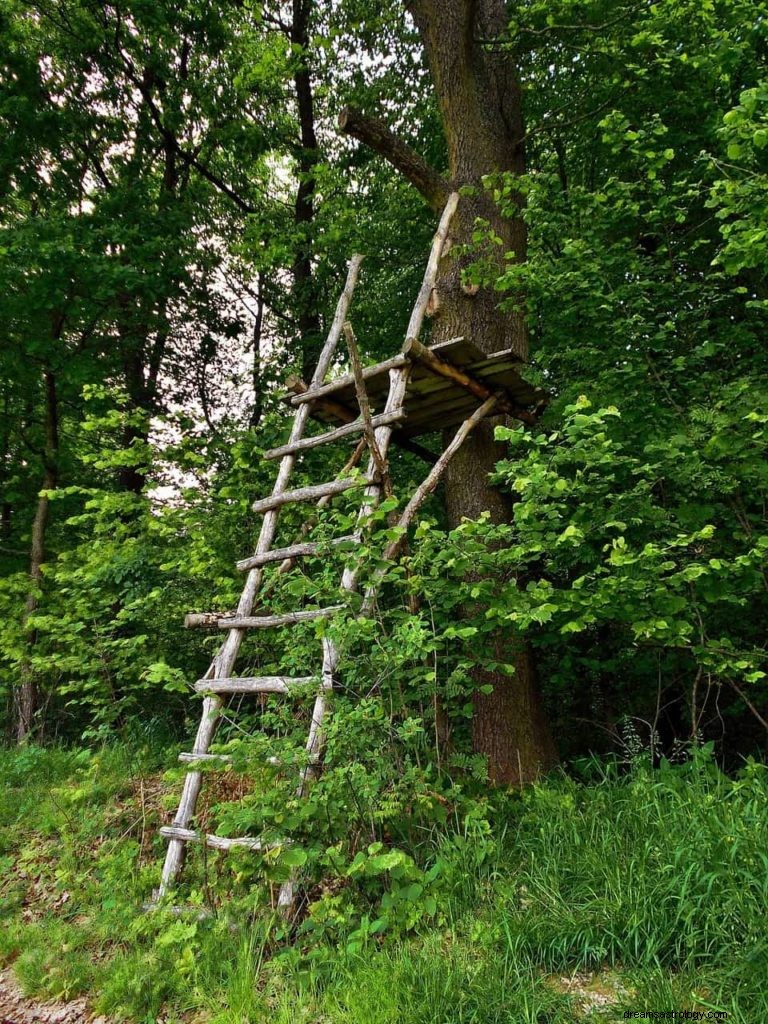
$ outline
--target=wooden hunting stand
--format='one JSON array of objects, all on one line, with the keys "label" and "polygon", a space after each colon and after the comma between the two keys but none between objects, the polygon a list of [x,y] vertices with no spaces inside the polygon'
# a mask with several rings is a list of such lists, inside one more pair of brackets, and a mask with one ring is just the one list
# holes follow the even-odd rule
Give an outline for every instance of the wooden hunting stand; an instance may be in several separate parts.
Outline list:
[{"label": "wooden hunting stand", "polygon": [[[429,349],[418,341],[458,196],[452,193],[443,212],[401,352],[384,362],[363,369],[347,316],[363,257],[355,256],[350,262],[346,283],[311,383],[292,382],[290,402],[296,411],[288,443],[265,453],[265,459],[281,459],[272,495],[254,502],[253,510],[264,515],[255,553],[236,565],[248,575],[234,614],[209,613],[186,616],[186,626],[210,626],[227,631],[225,638],[205,677],[194,684],[194,689],[204,695],[201,720],[191,753],[180,754],[180,760],[190,765],[174,822],[159,831],[169,842],[157,900],[167,895],[181,872],[186,844],[199,841],[216,850],[243,848],[258,852],[270,847],[258,837],[229,838],[200,832],[191,826],[206,764],[230,762],[228,756],[209,752],[227,696],[234,694],[288,694],[296,687],[315,684],[313,712],[306,745],[306,765],[298,772],[297,795],[302,797],[320,770],[329,693],[336,683],[339,652],[332,638],[322,639],[322,664],[318,674],[301,677],[241,677],[234,674],[235,662],[246,630],[282,627],[319,618],[330,618],[346,606],[337,602],[316,610],[288,611],[284,614],[253,615],[254,604],[268,566],[285,574],[300,560],[338,545],[342,555],[361,541],[372,512],[389,487],[387,453],[391,442],[416,451],[434,464],[411,496],[396,524],[402,529],[383,551],[384,563],[398,558],[408,528],[429,493],[435,489],[449,462],[476,425],[489,414],[505,414],[531,424],[545,396],[519,377],[520,358],[510,349],[486,356],[469,339],[457,338]],[[315,502],[320,511],[338,494],[357,488],[361,493],[354,533],[319,543],[308,538],[321,517],[313,515],[295,544],[273,549],[280,507],[293,502]],[[340,475],[332,481],[290,490],[287,486],[298,457],[308,449],[357,437],[356,446]],[[324,380],[342,335],[346,338],[353,373],[324,384]],[[456,426],[454,437],[437,458],[419,445],[414,438]],[[352,562],[342,570],[338,599],[357,590],[359,568]],[[277,904],[285,915],[293,911],[297,877],[282,885]],[[360,615],[370,611],[383,569],[365,589]],[[302,437],[308,417],[332,426],[319,436]],[[367,448],[369,455],[364,473],[353,473]]]}]

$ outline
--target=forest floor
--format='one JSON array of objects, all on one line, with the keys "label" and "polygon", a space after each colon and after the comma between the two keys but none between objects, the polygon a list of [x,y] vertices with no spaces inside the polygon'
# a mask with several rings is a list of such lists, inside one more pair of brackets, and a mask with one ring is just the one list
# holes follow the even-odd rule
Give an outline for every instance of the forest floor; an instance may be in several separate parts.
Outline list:
[{"label": "forest floor", "polygon": [[66,1002],[54,1001],[42,1002],[25,996],[11,969],[0,970],[0,1024],[112,1024],[106,1017],[90,1013],[85,997]]},{"label": "forest floor", "polygon": [[55,748],[0,752],[0,1022],[19,1024],[466,1024],[590,1024],[622,1021],[626,1011],[686,1011],[743,1024],[768,1020],[768,940],[763,923],[768,890],[768,769],[749,764],[736,780],[722,775],[711,762],[652,771],[648,767],[583,783],[557,776],[531,789],[480,844],[449,835],[440,851],[446,862],[446,884],[434,913],[410,929],[351,943],[362,925],[350,880],[336,879],[327,906],[349,924],[287,944],[275,935],[268,899],[249,883],[243,867],[223,858],[210,862],[203,882],[216,907],[212,918],[143,912],[142,904],[153,890],[164,848],[156,829],[177,795],[178,781],[160,769],[173,761],[174,750],[151,752],[118,744],[95,751]]}]

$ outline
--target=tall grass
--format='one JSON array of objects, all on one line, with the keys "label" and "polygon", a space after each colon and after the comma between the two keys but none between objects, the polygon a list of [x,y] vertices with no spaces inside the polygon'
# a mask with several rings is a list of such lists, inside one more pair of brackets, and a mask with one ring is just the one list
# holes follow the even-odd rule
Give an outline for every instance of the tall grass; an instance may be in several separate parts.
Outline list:
[{"label": "tall grass", "polygon": [[[13,962],[25,987],[39,995],[70,996],[87,990],[101,1011],[143,1022],[173,1021],[201,1008],[212,1024],[562,1024],[582,1019],[582,1010],[564,991],[561,979],[580,971],[618,978],[623,996],[589,1019],[619,1020],[624,1009],[674,1010],[709,1007],[730,1012],[729,1024],[768,1022],[768,768],[749,763],[737,778],[726,778],[704,754],[686,765],[604,770],[584,783],[565,776],[550,778],[520,794],[497,797],[489,826],[456,830],[437,839],[433,855],[442,861],[443,893],[431,924],[407,939],[371,938],[359,952],[307,935],[292,947],[274,941],[270,920],[240,902],[237,912],[201,922],[138,912],[156,857],[139,869],[137,834],[145,827],[135,801],[137,773],[153,771],[155,758],[117,747],[92,754],[57,750],[0,754],[6,786],[0,801],[0,852],[4,925],[0,932],[0,961]],[[30,914],[29,893],[41,897]]]}]

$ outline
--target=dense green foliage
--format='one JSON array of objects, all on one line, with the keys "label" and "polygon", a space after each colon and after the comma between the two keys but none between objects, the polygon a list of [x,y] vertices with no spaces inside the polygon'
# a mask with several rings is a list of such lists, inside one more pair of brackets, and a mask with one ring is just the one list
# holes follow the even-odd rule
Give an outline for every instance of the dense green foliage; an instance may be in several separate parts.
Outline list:
[{"label": "dense green foliage", "polygon": [[[335,104],[394,99],[431,160],[442,163],[434,113],[422,93],[423,72],[393,8],[370,20],[362,8],[314,15],[305,44],[289,44],[277,17],[233,10],[225,17],[199,6],[94,12],[73,1],[53,11],[15,2],[3,6],[5,163],[0,217],[3,287],[2,564],[0,660],[9,727],[19,667],[33,676],[40,695],[39,730],[70,736],[126,722],[148,701],[182,729],[184,683],[204,668],[210,643],[178,636],[178,617],[189,607],[229,607],[237,594],[231,563],[248,552],[254,528],[247,501],[272,481],[258,453],[284,436],[273,384],[287,365],[306,363],[353,248],[371,252],[354,319],[369,358],[390,354],[419,272],[428,219],[380,161],[334,137],[328,126]],[[529,232],[529,260],[488,281],[508,303],[525,293],[537,375],[553,397],[539,434],[503,434],[513,447],[499,477],[521,497],[511,532],[470,531],[477,545],[504,543],[503,572],[526,571],[524,588],[496,584],[492,616],[530,634],[566,755],[616,744],[623,716],[641,718],[667,751],[695,736],[714,739],[730,759],[763,745],[766,458],[764,194],[766,187],[764,21],[751,4],[641,6],[519,5],[504,41],[525,80],[530,172],[522,182],[488,178],[488,189],[511,216],[522,189]],[[444,635],[457,604],[424,567],[438,545],[457,545],[455,566],[466,565],[462,537],[435,534],[412,570],[429,590],[430,609],[408,628]],[[42,579],[29,585],[27,546],[41,482],[50,497]],[[298,69],[311,69],[317,142],[308,166],[301,112],[292,99]],[[311,180],[312,218],[301,220],[290,194],[295,167]],[[497,263],[480,255],[492,242],[477,225],[478,258],[470,275],[482,282]],[[281,289],[311,246],[311,277]],[[468,656],[484,618],[452,638]],[[394,466],[402,495],[419,468],[408,460]],[[316,456],[306,461],[307,478],[329,470]],[[368,48],[364,62],[351,57],[354,40]],[[52,412],[57,422],[53,443],[45,426]],[[403,203],[414,229],[402,232]],[[272,643],[261,660],[276,663]]]},{"label": "dense green foliage", "polygon": [[307,932],[293,949],[277,945],[267,917],[249,918],[254,893],[238,885],[239,865],[218,866],[217,886],[234,886],[214,917],[202,920],[136,912],[155,860],[158,778],[151,773],[167,756],[158,734],[150,747],[111,746],[94,752],[30,749],[2,756],[2,772],[8,783],[0,810],[0,858],[17,869],[2,876],[4,912],[0,956],[17,957],[15,970],[29,992],[62,997],[89,991],[101,1012],[153,1021],[163,1004],[166,1018],[201,1007],[219,1024],[251,1020],[355,1022],[445,1021],[487,1024],[515,1021],[563,1024],[581,1019],[579,988],[569,998],[564,981],[583,974],[581,999],[597,991],[612,1000],[596,1019],[619,1020],[624,1008],[725,1010],[736,1024],[750,1024],[765,1017],[768,948],[764,927],[767,782],[765,768],[752,762],[733,780],[719,773],[706,750],[691,764],[652,770],[645,754],[626,773],[584,764],[584,780],[554,779],[487,807],[505,827],[495,830],[481,813],[466,818],[451,838],[434,835],[423,846],[436,878],[433,905],[414,893],[409,903],[426,911],[415,939],[392,942],[377,932],[366,879],[378,870],[384,877],[385,898],[394,899],[403,882],[395,859],[372,852],[363,871],[355,866],[336,879],[327,898],[368,904],[367,928],[348,920],[330,945],[328,933]]},{"label": "dense green foliage", "polygon": [[[557,979],[580,969],[617,983],[621,1007],[715,1006],[745,1024],[765,1018],[766,774],[767,701],[768,316],[768,6],[743,0],[546,0],[509,4],[509,30],[486,44],[516,63],[524,90],[527,175],[488,174],[483,187],[503,213],[527,222],[527,261],[503,252],[487,223],[478,221],[465,282],[494,289],[502,308],[522,307],[529,321],[532,361],[524,375],[551,395],[537,427],[500,426],[496,484],[516,499],[509,524],[482,518],[448,529],[439,491],[425,507],[403,562],[390,567],[371,618],[348,615],[244,640],[241,673],[306,674],[328,629],[342,652],[322,775],[305,801],[294,796],[308,722],[307,701],[232,703],[215,744],[233,759],[226,771],[208,770],[199,823],[225,835],[262,834],[279,845],[264,856],[219,857],[191,848],[182,897],[217,911],[211,920],[138,915],[158,878],[160,812],[175,804],[183,769],[159,776],[188,745],[200,708],[189,687],[207,668],[218,637],[180,630],[185,611],[234,608],[242,581],[233,562],[250,554],[260,523],[249,504],[272,487],[275,467],[260,455],[286,439],[288,416],[279,394],[288,371],[310,372],[353,251],[368,254],[351,316],[367,361],[390,357],[398,347],[422,271],[434,218],[388,164],[335,131],[335,116],[345,102],[378,112],[440,169],[446,147],[418,39],[398,4],[338,3],[274,5],[0,0],[0,729],[10,743],[22,732],[31,746],[1,755],[0,852],[7,920],[0,951],[30,989],[53,997],[93,991],[102,1010],[153,1022],[159,1013],[204,1009],[221,1024],[251,1020],[567,1022],[579,1016]],[[497,649],[499,634],[529,641],[567,771],[518,795],[488,792],[485,760],[471,752],[472,669],[514,672]],[[343,557],[360,559],[363,585],[377,571],[391,513],[424,471],[416,458],[398,450],[391,457],[395,494],[374,516],[372,540],[352,551],[330,550],[270,583],[259,608],[278,611],[333,603]],[[271,915],[275,886],[299,867],[307,898],[293,934]],[[349,453],[318,449],[301,460],[296,485],[331,478]],[[318,529],[320,537],[349,533],[355,504],[342,498]],[[289,544],[304,523],[305,508],[283,513],[277,543]],[[34,699],[34,718],[20,729],[22,682]]]}]

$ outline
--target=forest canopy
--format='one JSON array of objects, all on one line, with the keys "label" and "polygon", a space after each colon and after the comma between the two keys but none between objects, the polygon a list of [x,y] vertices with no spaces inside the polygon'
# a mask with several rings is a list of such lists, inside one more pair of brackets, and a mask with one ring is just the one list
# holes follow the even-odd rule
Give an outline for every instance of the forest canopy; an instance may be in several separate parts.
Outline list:
[{"label": "forest canopy", "polygon": [[[512,117],[508,152],[495,125],[445,78],[460,15],[415,2],[406,18],[399,4],[270,5],[29,3],[2,3],[0,216],[2,569],[0,653],[7,734],[69,737],[122,726],[150,710],[183,729],[185,681],[198,675],[211,643],[179,634],[179,620],[190,607],[229,607],[237,594],[232,562],[249,554],[255,525],[248,501],[272,485],[259,453],[285,436],[281,383],[291,370],[309,380],[352,251],[367,254],[353,321],[366,360],[383,359],[398,349],[445,183],[463,187],[464,288],[480,290],[486,320],[472,328],[528,351],[528,376],[551,396],[535,430],[503,430],[484,467],[516,502],[494,529],[496,576],[486,613],[465,631],[493,623],[525,640],[564,755],[616,748],[627,722],[667,750],[692,738],[712,739],[727,759],[765,746],[766,358],[766,105],[764,10],[746,3],[585,3],[482,5],[469,45],[488,89],[505,90],[498,115]],[[412,556],[437,617],[409,623],[445,640],[462,583],[433,572],[442,559],[460,568],[467,535],[488,544],[478,519],[490,488],[475,478],[472,500],[437,501]],[[420,470],[406,455],[399,470],[403,495]],[[451,657],[470,658],[469,633],[451,639]],[[434,338],[453,327],[448,314],[432,324]],[[483,151],[482,132],[492,132],[498,152]]]},{"label": "forest canopy", "polygon": [[[206,0],[0,0],[0,777],[0,958],[27,989],[48,999],[84,994],[119,1020],[365,1024],[563,1024],[643,1007],[717,1012],[737,1024],[766,1019],[768,619],[768,4],[763,0],[287,0],[278,4]],[[502,362],[532,401],[520,406],[465,372],[458,406],[484,410],[466,433],[406,381],[417,360],[458,378],[447,355],[464,347],[473,367]],[[364,384],[386,360],[394,406],[373,403],[384,434],[375,434]],[[314,393],[347,372],[355,410]],[[17,1013],[1,971],[0,1016]],[[285,499],[288,478],[315,506]],[[341,423],[339,446],[314,442]]]}]

